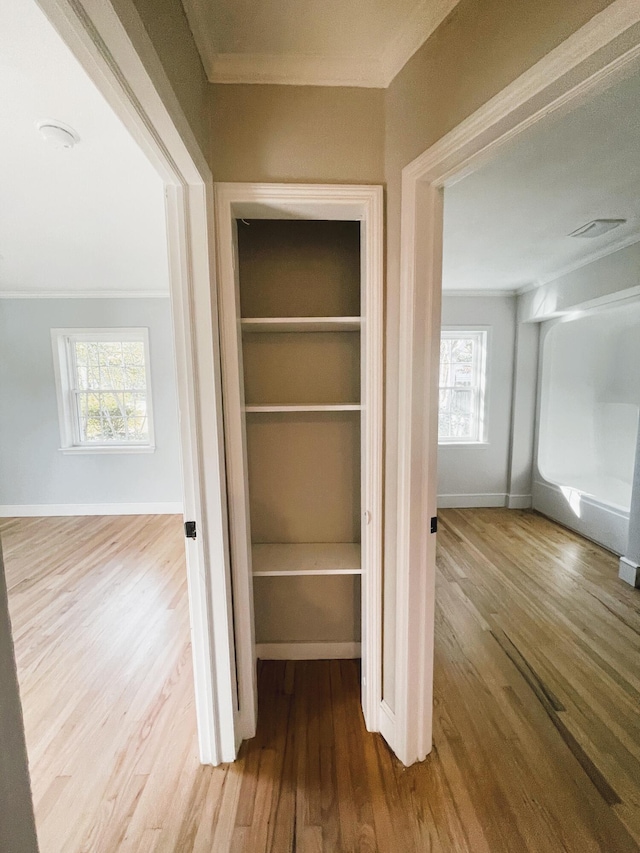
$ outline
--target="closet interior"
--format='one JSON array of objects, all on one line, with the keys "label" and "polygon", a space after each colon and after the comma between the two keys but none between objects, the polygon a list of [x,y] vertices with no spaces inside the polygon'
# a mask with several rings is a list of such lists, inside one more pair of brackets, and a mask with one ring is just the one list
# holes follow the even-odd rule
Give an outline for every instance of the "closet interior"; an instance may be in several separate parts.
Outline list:
[{"label": "closet interior", "polygon": [[353,221],[237,219],[237,305],[239,309],[247,481],[257,656],[293,656],[304,657],[304,650],[316,646],[316,655],[354,656],[360,642],[361,562],[361,479],[362,371],[360,222]]}]

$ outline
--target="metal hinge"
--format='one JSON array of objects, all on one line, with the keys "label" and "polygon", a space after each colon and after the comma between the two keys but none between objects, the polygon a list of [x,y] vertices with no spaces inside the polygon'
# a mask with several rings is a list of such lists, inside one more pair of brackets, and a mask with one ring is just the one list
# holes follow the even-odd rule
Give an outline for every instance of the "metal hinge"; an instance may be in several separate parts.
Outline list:
[{"label": "metal hinge", "polygon": [[191,539],[196,539],[196,521],[188,521],[184,523],[185,537]]},{"label": "metal hinge", "polygon": [[438,520],[437,516],[435,516],[431,518],[430,526],[430,530],[431,534],[433,534],[437,533]]}]

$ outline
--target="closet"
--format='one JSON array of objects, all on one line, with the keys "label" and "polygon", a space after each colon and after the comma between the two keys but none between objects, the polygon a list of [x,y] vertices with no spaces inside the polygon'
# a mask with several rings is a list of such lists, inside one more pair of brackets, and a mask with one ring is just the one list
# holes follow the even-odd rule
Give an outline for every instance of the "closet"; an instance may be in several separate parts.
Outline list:
[{"label": "closet", "polygon": [[[368,245],[361,217],[321,218],[283,216],[251,206],[244,217],[229,210],[233,273],[222,282],[221,314],[227,436],[235,435],[228,445],[227,460],[231,499],[230,514],[236,653],[239,659],[239,712],[243,711],[242,649],[244,645],[244,674],[255,702],[255,657],[286,659],[360,657],[365,626],[379,624],[380,550],[380,353],[376,318],[365,312],[380,301],[363,255]],[[247,621],[251,627],[250,650],[246,653]]]}]

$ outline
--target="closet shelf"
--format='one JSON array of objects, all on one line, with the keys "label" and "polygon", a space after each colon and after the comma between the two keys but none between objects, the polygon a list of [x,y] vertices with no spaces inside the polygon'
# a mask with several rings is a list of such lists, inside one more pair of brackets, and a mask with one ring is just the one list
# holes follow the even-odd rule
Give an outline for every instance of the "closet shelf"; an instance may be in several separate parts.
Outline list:
[{"label": "closet shelf", "polygon": [[314,543],[310,544],[256,544],[252,546],[253,577],[311,576],[328,575],[352,575],[361,574],[361,551],[359,543]]},{"label": "closet shelf", "polygon": [[241,318],[242,331],[250,333],[279,332],[316,332],[339,331],[359,331],[361,323],[360,317],[279,317],[257,318]]},{"label": "closet shelf", "polygon": [[245,413],[276,413],[331,412],[360,411],[362,407],[359,403],[347,404],[275,404],[245,405]]}]

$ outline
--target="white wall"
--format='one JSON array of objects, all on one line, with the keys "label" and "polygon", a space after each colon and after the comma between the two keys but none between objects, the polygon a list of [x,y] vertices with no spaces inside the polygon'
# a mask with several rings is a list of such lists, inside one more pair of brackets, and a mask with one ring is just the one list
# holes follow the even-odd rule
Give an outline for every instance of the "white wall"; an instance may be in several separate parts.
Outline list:
[{"label": "white wall", "polygon": [[[0,511],[4,515],[51,512],[57,514],[83,506],[89,511],[144,511],[143,504],[151,511],[179,511],[181,499],[181,477],[175,369],[171,325],[170,299],[166,298],[134,299],[75,299],[0,299]],[[60,436],[50,331],[54,328],[128,327],[149,327],[151,370],[156,448],[155,453],[66,455],[60,451]]]},{"label": "white wall", "polygon": [[640,359],[640,300],[630,303],[596,310],[584,315],[543,324],[541,346],[541,371],[537,453],[533,507],[619,554],[626,552],[629,512],[634,474],[640,398],[640,374],[637,369]]},{"label": "white wall", "polygon": [[442,325],[451,327],[488,328],[487,386],[486,391],[486,443],[475,445],[439,445],[438,460],[438,484],[439,506],[505,506],[509,489],[511,414],[517,303],[515,296],[450,295],[443,293]]}]

